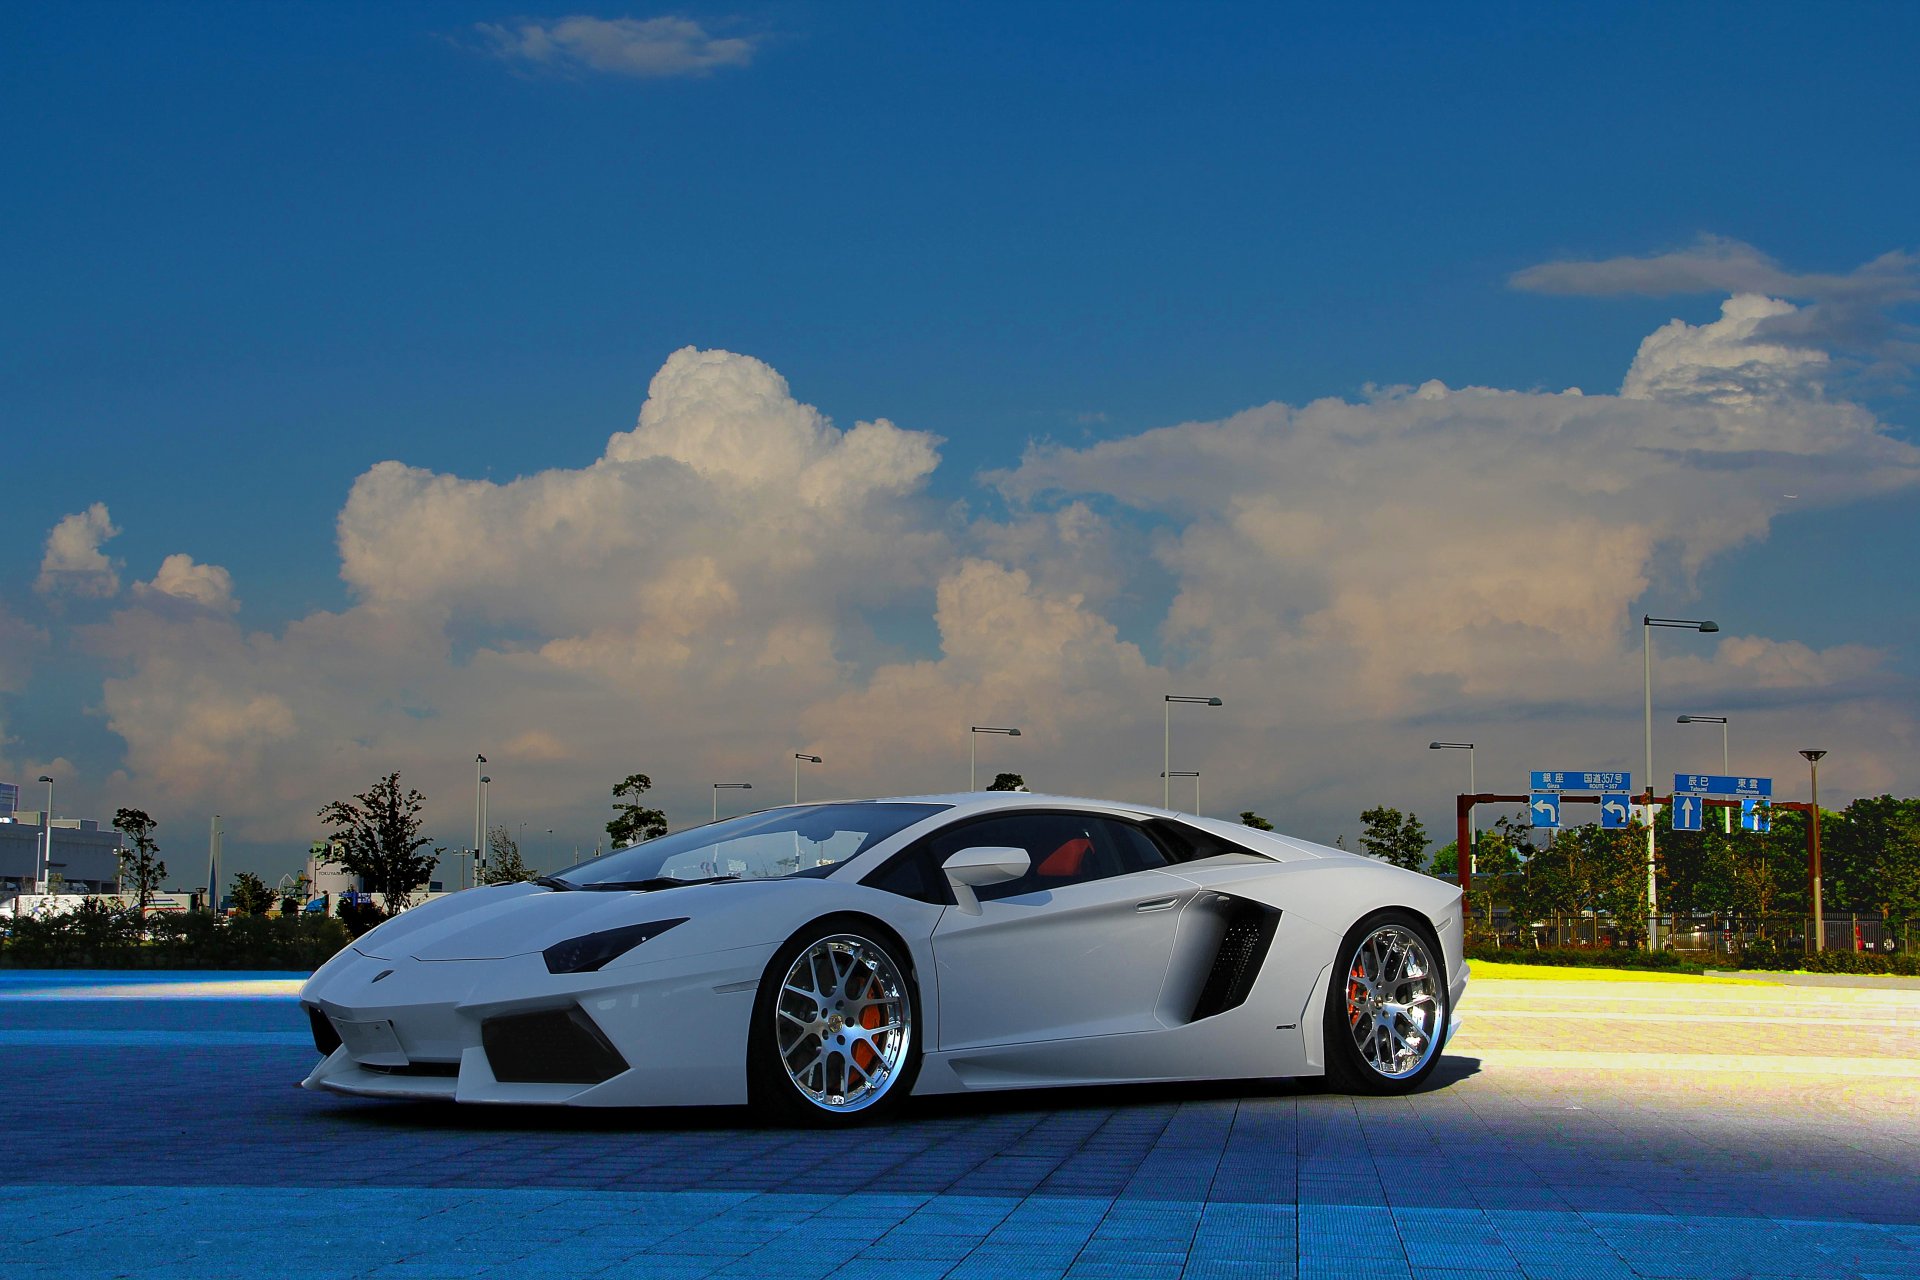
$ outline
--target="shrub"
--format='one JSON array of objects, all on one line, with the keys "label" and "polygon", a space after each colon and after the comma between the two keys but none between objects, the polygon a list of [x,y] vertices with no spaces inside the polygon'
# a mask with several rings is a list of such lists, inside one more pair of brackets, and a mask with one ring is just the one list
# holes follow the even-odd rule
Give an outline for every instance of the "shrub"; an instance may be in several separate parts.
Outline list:
[{"label": "shrub", "polygon": [[143,931],[135,912],[110,902],[91,899],[77,910],[59,915],[0,917],[0,964],[17,967],[80,968],[175,968],[312,970],[349,943],[348,929],[340,921],[315,915],[282,917],[246,916],[228,919],[205,912],[150,914]]},{"label": "shrub", "polygon": [[1649,969],[1696,972],[1703,968],[1669,951],[1651,952],[1637,948],[1591,947],[1568,947],[1535,949],[1515,948],[1499,948],[1483,944],[1466,947],[1467,958],[1492,962],[1560,966]]}]

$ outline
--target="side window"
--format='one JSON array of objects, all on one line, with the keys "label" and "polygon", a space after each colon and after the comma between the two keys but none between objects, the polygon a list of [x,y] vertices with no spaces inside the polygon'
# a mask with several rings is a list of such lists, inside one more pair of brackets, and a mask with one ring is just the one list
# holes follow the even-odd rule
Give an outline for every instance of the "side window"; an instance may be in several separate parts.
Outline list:
[{"label": "side window", "polygon": [[1240,860],[1267,860],[1227,840],[1183,823],[1167,819],[1151,819],[1147,825],[1154,839],[1173,862],[1180,863],[1236,854]]},{"label": "side window", "polygon": [[1140,828],[1128,822],[1087,814],[1028,812],[974,820],[931,835],[900,854],[865,880],[866,885],[929,903],[951,903],[953,897],[940,867],[954,853],[972,847],[1016,847],[1028,852],[1031,870],[1021,879],[978,889],[978,896],[987,902],[1167,866],[1170,856]]},{"label": "side window", "polygon": [[1167,853],[1139,827],[1130,822],[1104,818],[1092,820],[1104,829],[1128,871],[1163,868],[1171,863]]}]

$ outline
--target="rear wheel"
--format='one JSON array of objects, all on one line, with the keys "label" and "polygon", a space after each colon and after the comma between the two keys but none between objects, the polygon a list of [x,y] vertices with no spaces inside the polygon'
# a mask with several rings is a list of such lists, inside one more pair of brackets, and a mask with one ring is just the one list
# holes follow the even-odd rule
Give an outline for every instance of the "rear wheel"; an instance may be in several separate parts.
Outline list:
[{"label": "rear wheel", "polygon": [[1438,944],[1429,925],[1408,911],[1380,912],[1361,921],[1344,937],[1331,978],[1325,1017],[1325,1052],[1329,1084],[1346,1092],[1377,1094],[1405,1093],[1414,1090],[1436,1067],[1447,1024],[1447,987]]},{"label": "rear wheel", "polygon": [[919,1064],[916,1019],[917,1002],[904,946],[863,919],[828,917],[801,931],[777,952],[759,987],[749,1045],[748,1073],[752,1105],[768,1118],[799,1124],[834,1125],[873,1119],[890,1112],[909,1092]]}]

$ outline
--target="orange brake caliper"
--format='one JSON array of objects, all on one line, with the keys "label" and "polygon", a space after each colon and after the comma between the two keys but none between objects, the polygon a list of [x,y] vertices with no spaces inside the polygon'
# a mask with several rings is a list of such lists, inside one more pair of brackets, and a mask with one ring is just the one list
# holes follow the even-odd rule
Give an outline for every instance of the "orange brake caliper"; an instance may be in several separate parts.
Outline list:
[{"label": "orange brake caliper", "polygon": [[[868,1072],[876,1058],[875,1052],[867,1041],[856,1042],[853,1048],[853,1059],[863,1073]],[[882,1014],[878,1004],[869,1003],[860,1013],[859,1022],[864,1029],[871,1030],[881,1025]],[[870,991],[878,991],[878,985],[876,981]]]}]

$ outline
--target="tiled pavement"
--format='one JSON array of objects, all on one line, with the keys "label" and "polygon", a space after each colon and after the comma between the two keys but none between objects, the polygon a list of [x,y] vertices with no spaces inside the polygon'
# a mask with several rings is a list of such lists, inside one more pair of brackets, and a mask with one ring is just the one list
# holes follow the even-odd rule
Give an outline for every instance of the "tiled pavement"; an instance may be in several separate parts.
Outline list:
[{"label": "tiled pavement", "polygon": [[893,1126],[826,1135],[758,1129],[737,1112],[608,1114],[427,1108],[316,1096],[290,1087],[313,1059],[288,983],[265,975],[50,975],[0,971],[0,1087],[8,1101],[0,1155],[0,1277],[301,1277],[630,1276],[892,1280],[1225,1277],[1516,1277],[1920,1277],[1920,992],[1687,984],[1478,982],[1468,996],[1468,1029],[1428,1090],[1408,1099],[1355,1099],[1288,1085],[1081,1091],[924,1103]]}]

